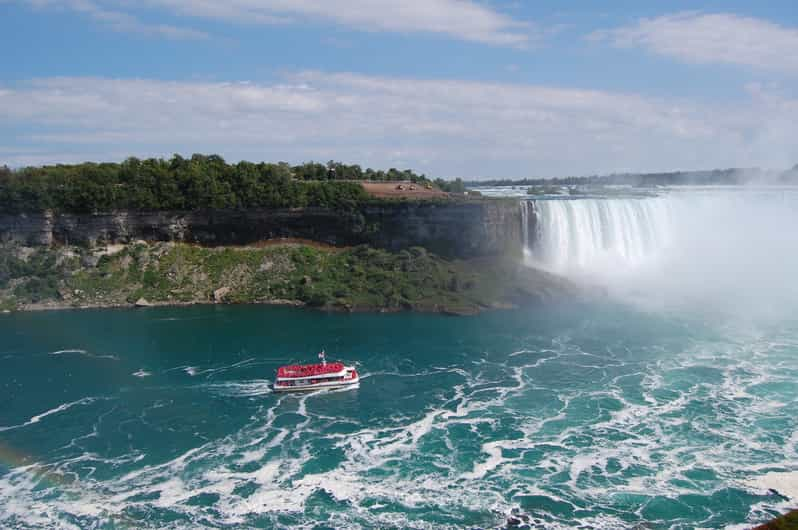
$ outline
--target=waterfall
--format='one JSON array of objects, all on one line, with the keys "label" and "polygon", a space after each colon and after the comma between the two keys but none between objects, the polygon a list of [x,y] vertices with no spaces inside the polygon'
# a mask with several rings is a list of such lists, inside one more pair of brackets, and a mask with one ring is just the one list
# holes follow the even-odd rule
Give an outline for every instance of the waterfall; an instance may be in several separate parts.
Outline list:
[{"label": "waterfall", "polygon": [[[531,254],[531,247],[533,243],[529,236],[530,232],[529,227],[530,222],[534,222],[536,221],[534,209],[534,205],[533,201],[523,200],[521,202],[521,230],[523,246],[523,249],[525,257],[529,258]],[[529,211],[532,208],[532,215],[530,218]]]},{"label": "waterfall", "polygon": [[593,285],[601,285],[611,295],[652,308],[675,308],[715,311],[719,309],[738,315],[771,318],[795,313],[798,302],[798,283],[794,280],[798,266],[798,232],[793,229],[798,223],[798,188],[698,188],[690,189],[658,190],[658,196],[636,197],[589,197],[553,199],[522,199],[523,232],[526,264]]},{"label": "waterfall", "polygon": [[[657,197],[645,198],[587,198],[583,199],[522,201],[522,232],[527,261],[532,265],[563,274],[585,273],[590,274],[609,270],[628,269],[654,258],[669,243],[671,234],[671,209],[666,199]],[[530,222],[535,229],[530,232]],[[530,221],[530,212],[534,219]]]}]

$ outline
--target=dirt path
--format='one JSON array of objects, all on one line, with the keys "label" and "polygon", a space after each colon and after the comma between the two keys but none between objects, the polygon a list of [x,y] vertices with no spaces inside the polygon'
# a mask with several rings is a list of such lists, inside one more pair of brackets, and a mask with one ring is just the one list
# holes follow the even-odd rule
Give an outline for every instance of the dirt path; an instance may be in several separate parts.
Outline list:
[{"label": "dirt path", "polygon": [[405,181],[395,181],[393,182],[363,182],[361,183],[366,192],[376,197],[385,198],[413,198],[418,199],[441,198],[446,198],[450,194],[434,188],[428,189],[422,184],[415,184]]}]

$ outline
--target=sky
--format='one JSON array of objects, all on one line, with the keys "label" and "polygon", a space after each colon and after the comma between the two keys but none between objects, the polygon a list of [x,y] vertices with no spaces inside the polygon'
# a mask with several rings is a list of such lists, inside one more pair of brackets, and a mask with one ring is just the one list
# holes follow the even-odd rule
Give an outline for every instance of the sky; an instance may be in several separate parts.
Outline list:
[{"label": "sky", "polygon": [[13,167],[48,164],[216,153],[228,160],[305,162],[335,160],[378,168],[409,168],[438,178],[539,177],[737,167],[790,168],[798,161],[798,11],[793,0],[698,2],[463,0],[0,0],[0,163]]}]

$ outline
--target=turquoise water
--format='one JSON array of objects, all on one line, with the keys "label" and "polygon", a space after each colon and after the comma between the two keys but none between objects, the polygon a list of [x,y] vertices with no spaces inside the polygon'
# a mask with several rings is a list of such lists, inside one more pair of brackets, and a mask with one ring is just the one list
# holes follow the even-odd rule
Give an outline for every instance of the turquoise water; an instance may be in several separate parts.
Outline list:
[{"label": "turquoise water", "polygon": [[[498,528],[513,510],[528,515],[530,524],[542,528],[718,528],[762,521],[791,504],[767,488],[786,485],[798,470],[798,322],[747,325],[643,311],[606,302],[533,310],[504,311],[462,318],[415,314],[349,315],[264,307],[207,307],[77,311],[0,315],[0,527],[175,528],[204,526],[226,528]],[[359,389],[297,396],[272,394],[268,383],[278,366],[294,360],[311,360],[324,347],[329,357],[358,363],[363,378]]]}]

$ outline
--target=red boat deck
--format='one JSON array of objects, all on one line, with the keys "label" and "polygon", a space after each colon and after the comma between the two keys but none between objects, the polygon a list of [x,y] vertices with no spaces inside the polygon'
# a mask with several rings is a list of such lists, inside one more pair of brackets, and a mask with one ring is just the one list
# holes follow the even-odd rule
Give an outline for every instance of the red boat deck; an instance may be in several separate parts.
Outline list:
[{"label": "red boat deck", "polygon": [[278,368],[277,376],[280,378],[294,378],[320,376],[341,372],[344,368],[343,363],[337,362],[333,362],[325,364],[293,365],[283,366]]}]

